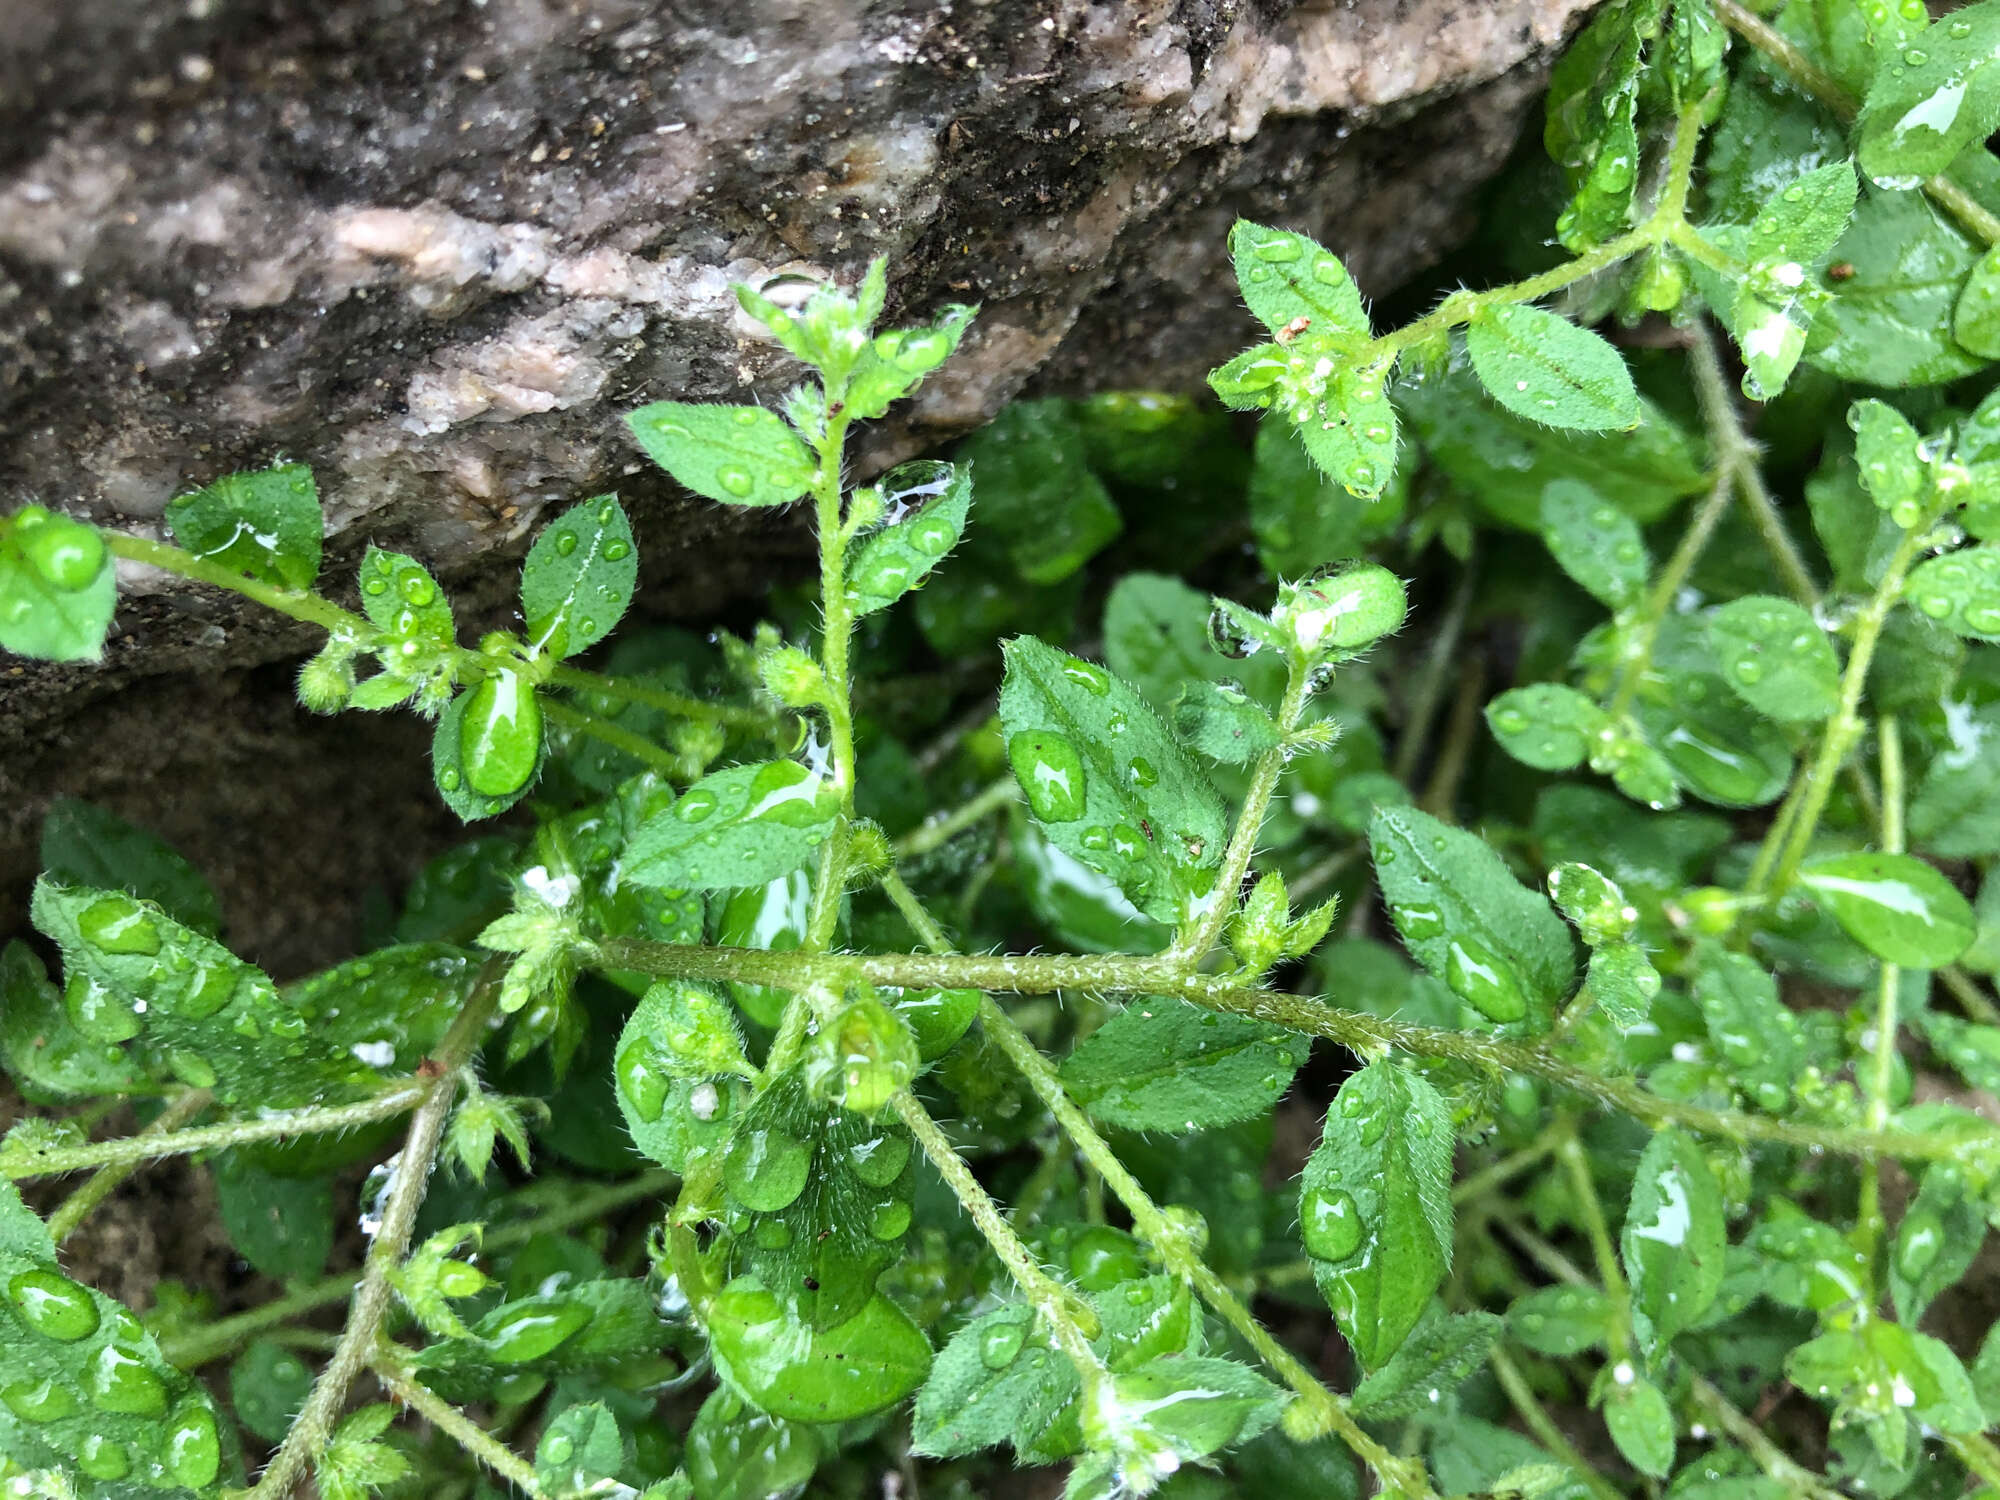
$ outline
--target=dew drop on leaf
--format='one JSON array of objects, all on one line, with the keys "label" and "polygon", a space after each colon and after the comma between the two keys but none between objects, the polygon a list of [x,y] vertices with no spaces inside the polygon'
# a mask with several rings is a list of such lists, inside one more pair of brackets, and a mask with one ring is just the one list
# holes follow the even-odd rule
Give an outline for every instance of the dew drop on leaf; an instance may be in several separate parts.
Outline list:
[{"label": "dew drop on leaf", "polygon": [[981,1335],[979,1349],[981,1362],[986,1368],[997,1371],[1006,1369],[1015,1361],[1025,1342],[1026,1326],[1023,1322],[1011,1321],[996,1324]]},{"label": "dew drop on leaf", "polygon": [[1337,1263],[1346,1260],[1358,1250],[1362,1236],[1362,1225],[1354,1198],[1344,1188],[1327,1191],[1315,1188],[1302,1194],[1300,1209],[1302,1241],[1308,1254],[1317,1259]]},{"label": "dew drop on leaf", "polygon": [[92,1434],[84,1439],[77,1452],[77,1466],[89,1477],[105,1481],[115,1481],[123,1478],[130,1472],[131,1462],[130,1455],[123,1444],[102,1434]]},{"label": "dew drop on leaf", "polygon": [[670,1085],[670,1078],[652,1063],[650,1040],[641,1038],[630,1042],[618,1055],[614,1068],[617,1083],[621,1093],[639,1118],[646,1123],[656,1122],[663,1112]]},{"label": "dew drop on leaf", "polygon": [[1504,1023],[1520,1020],[1527,1014],[1527,1001],[1519,980],[1506,960],[1470,937],[1458,937],[1449,942],[1445,978],[1450,989],[1492,1021]]},{"label": "dew drop on leaf", "polygon": [[76,1400],[67,1388],[50,1378],[39,1381],[27,1380],[11,1383],[0,1391],[0,1403],[21,1420],[33,1423],[56,1421],[73,1415],[77,1407]]},{"label": "dew drop on leaf", "polygon": [[1068,822],[1081,818],[1085,809],[1085,770],[1076,748],[1063,736],[1039,729],[1018,732],[1008,740],[1008,758],[1036,816],[1046,822]]},{"label": "dew drop on leaf", "polygon": [[161,945],[158,927],[139,903],[127,896],[107,896],[88,907],[77,920],[79,932],[86,942],[106,953],[144,956],[158,953]]},{"label": "dew drop on leaf", "polygon": [[220,1467],[220,1447],[214,1418],[205,1407],[191,1406],[177,1417],[169,1430],[162,1453],[162,1462],[168,1473],[181,1484],[196,1490],[204,1490],[214,1482]]},{"label": "dew drop on leaf", "polygon": [[60,1342],[74,1342],[95,1333],[100,1321],[97,1304],[85,1288],[53,1271],[37,1268],[18,1273],[8,1284],[8,1296],[26,1323],[38,1333]]},{"label": "dew drop on leaf", "polygon": [[87,1379],[88,1394],[93,1405],[107,1413],[158,1417],[165,1413],[167,1405],[165,1386],[160,1377],[142,1363],[114,1345],[106,1345],[92,1362]]},{"label": "dew drop on leaf", "polygon": [[911,1208],[908,1203],[898,1200],[882,1205],[873,1211],[869,1220],[869,1232],[875,1239],[887,1241],[898,1239],[906,1232],[911,1221]]},{"label": "dew drop on leaf", "polygon": [[754,1129],[741,1132],[731,1143],[725,1163],[725,1182],[731,1195],[745,1207],[758,1212],[776,1212],[793,1203],[804,1189],[811,1161],[811,1147],[785,1132],[768,1129]]}]

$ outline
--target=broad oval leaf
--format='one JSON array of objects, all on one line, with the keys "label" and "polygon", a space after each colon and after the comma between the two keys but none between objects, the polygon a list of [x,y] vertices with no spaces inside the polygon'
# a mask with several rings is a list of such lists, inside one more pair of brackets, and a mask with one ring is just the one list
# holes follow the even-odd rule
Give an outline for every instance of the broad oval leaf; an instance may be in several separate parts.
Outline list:
[{"label": "broad oval leaf", "polygon": [[1488,703],[1484,715],[1501,747],[1516,760],[1535,769],[1552,772],[1573,769],[1587,759],[1600,734],[1611,722],[1597,702],[1576,690],[1560,684],[1544,683],[1509,690]]},{"label": "broad oval leaf", "polygon": [[1571,930],[1541,893],[1522,886],[1484,840],[1408,806],[1378,808],[1368,830],[1378,882],[1404,943],[1417,961],[1497,1026],[1520,1023],[1529,1032],[1545,1030],[1555,1004],[1570,989],[1576,968]]},{"label": "broad oval leaf", "polygon": [[722,1289],[704,1311],[713,1354],[720,1374],[746,1398],[771,1415],[789,1420],[822,1424],[855,1420],[894,1405],[920,1386],[931,1368],[931,1349],[922,1331],[896,1304],[878,1294],[838,1327],[817,1330],[788,1316],[776,1298],[755,1278],[740,1278]]},{"label": "broad oval leaf", "polygon": [[1952,316],[1952,332],[1958,343],[1971,353],[1985,359],[2000,359],[2000,246],[1986,251],[1974,265],[1959,294]]},{"label": "broad oval leaf", "polygon": [[1957,635],[2000,643],[2000,544],[1977,545],[1925,561],[1910,573],[1905,593],[1913,607],[1923,616]]},{"label": "broad oval leaf", "polygon": [[1380,1059],[1347,1078],[1327,1114],[1322,1139],[1304,1168],[1300,1197],[1300,1232],[1315,1280],[1364,1367],[1381,1368],[1417,1324],[1451,1263],[1452,1211],[1449,1195],[1453,1138],[1450,1110],[1432,1084]]},{"label": "broad oval leaf", "polygon": [[1306,1039],[1270,1025],[1207,1010],[1176,998],[1139,996],[1091,1034],[1062,1064],[1061,1073],[1071,1095],[1100,1121],[1126,1130],[1195,1131],[1265,1113],[1285,1091],[1309,1051]]},{"label": "broad oval leaf", "polygon": [[628,843],[624,872],[627,879],[654,888],[710,890],[762,886],[801,867],[829,836],[840,813],[840,802],[830,783],[796,761],[785,760],[734,766],[701,778],[670,807],[653,815]]},{"label": "broad oval leaf", "polygon": [[1475,373],[1497,402],[1519,416],[1554,427],[1593,431],[1635,428],[1642,417],[1637,394],[1621,355],[1601,337],[1557,315],[1531,305],[1511,304],[1482,309],[1466,329],[1466,344]]},{"label": "broad oval leaf", "polygon": [[1621,1455],[1638,1471],[1653,1478],[1664,1478],[1671,1470],[1676,1444],[1676,1425],[1671,1407],[1664,1394],[1650,1380],[1636,1379],[1622,1384],[1614,1380],[1605,1398],[1603,1413],[1608,1432]]},{"label": "broad oval leaf", "polygon": [[1181,920],[1211,893],[1228,831],[1219,797],[1190,757],[1138,690],[1104,670],[1027,636],[1005,643],[1006,671],[998,705],[1010,761],[1034,815],[1051,841],[1065,853],[1116,881],[1142,913],[1166,923]]},{"label": "broad oval leaf", "polygon": [[1828,909],[1842,928],[1868,951],[1887,961],[1917,968],[1936,968],[1953,961],[1970,945],[1978,931],[1971,905],[1950,881],[1926,861],[1910,855],[1860,852],[1815,859],[1800,871],[1797,881]]},{"label": "broad oval leaf", "polygon": [[1709,619],[1709,635],[1724,681],[1752,708],[1769,717],[1790,722],[1815,722],[1829,717],[1839,706],[1841,669],[1831,643],[1810,613],[1793,601],[1766,595],[1749,595],[1720,606]]},{"label": "broad oval leaf", "polygon": [[2000,69],[1993,65],[2000,52],[2000,5],[1984,0],[1952,12],[1953,25],[1927,27],[1891,66],[1878,67],[1858,119],[1858,157],[1863,170],[1881,187],[1916,188],[1922,179],[1945,171],[1966,147],[2000,127]]},{"label": "broad oval leaf", "polygon": [[628,518],[615,495],[603,495],[572,507],[543,531],[524,561],[520,586],[528,639],[536,651],[559,657],[574,656],[607,637],[628,606],[638,580],[638,561]]},{"label": "broad oval leaf", "polygon": [[1976,372],[1983,362],[1951,337],[1951,317],[1964,280],[1984,250],[1944,216],[1920,191],[1894,192],[1871,188],[1864,192],[1847,232],[1835,248],[1834,259],[1855,269],[1839,286],[1839,293],[1814,318],[1805,356],[1808,363],[1843,379],[1884,388],[1935,385]]},{"label": "broad oval leaf", "polygon": [[[1289,329],[1291,338],[1308,331],[1317,334],[1342,333],[1365,338],[1370,334],[1369,322],[1354,281],[1336,256],[1305,235],[1238,220],[1230,229],[1229,246],[1241,291],[1252,313],[1274,333]],[[1308,320],[1306,328],[1296,326],[1299,319]]]},{"label": "broad oval leaf", "polygon": [[[506,793],[493,796],[476,788],[466,756],[468,715],[478,701],[476,691],[458,693],[440,716],[434,731],[431,750],[433,781],[446,805],[465,822],[491,817],[517,803],[533,783],[544,747],[538,706],[535,710],[535,766]],[[497,686],[482,705],[480,717],[472,721],[475,731],[484,725],[490,737],[499,703]],[[524,734],[511,734],[507,742],[508,760],[516,772],[527,741]],[[500,763],[483,764],[481,774],[494,786]],[[518,691],[511,703],[518,721],[521,704]],[[534,698],[532,688],[522,688],[530,699]],[[483,743],[480,734],[473,735],[474,744]],[[518,674],[500,673],[494,675],[516,678]],[[489,677],[480,687],[495,680]]]},{"label": "broad oval leaf", "polygon": [[855,551],[847,569],[847,598],[857,614],[863,615],[884,609],[908,591],[921,587],[931,570],[956,546],[965,528],[972,492],[970,467],[923,459],[894,469],[878,483],[890,511],[890,523],[867,537]]},{"label": "broad oval leaf", "polygon": [[311,469],[301,464],[281,464],[265,470],[228,475],[169,504],[165,514],[176,541],[192,554],[280,588],[303,591],[311,586],[320,567],[324,521]]},{"label": "broad oval leaf", "polygon": [[971,1320],[958,1330],[939,1353],[915,1404],[911,1430],[912,1449],[931,1458],[952,1458],[1010,1442],[1022,1452],[1033,1449],[1081,1392],[1074,1365],[1048,1347],[1046,1336],[1037,1332],[1034,1308],[1011,1302]]},{"label": "broad oval leaf", "polygon": [[1644,591],[1652,561],[1633,517],[1600,496],[1589,484],[1575,479],[1559,478],[1551,481],[1543,491],[1540,514],[1544,540],[1559,566],[1580,586],[1614,611],[1637,601]]},{"label": "broad oval leaf", "polygon": [[0,522],[0,646],[29,658],[63,662],[99,660],[116,606],[116,573],[103,542],[94,529],[33,505]]},{"label": "broad oval leaf", "polygon": [[685,487],[709,499],[727,504],[765,506],[786,504],[801,497],[813,481],[816,466],[812,454],[780,417],[760,407],[660,401],[628,413],[627,421],[645,452]]},{"label": "broad oval leaf", "polygon": [[1714,1299],[1722,1283],[1726,1245],[1725,1215],[1721,1194],[1705,1158],[1693,1141],[1676,1129],[1658,1131],[1641,1156],[1622,1232],[1621,1251],[1630,1288],[1633,1333],[1650,1359],[1662,1353],[1678,1333],[1694,1325]]},{"label": "broad oval leaf", "polygon": [[1315,465],[1353,496],[1364,501],[1376,501],[1395,475],[1399,420],[1385,392],[1385,368],[1342,367],[1328,376],[1324,395],[1291,411],[1299,436]]}]

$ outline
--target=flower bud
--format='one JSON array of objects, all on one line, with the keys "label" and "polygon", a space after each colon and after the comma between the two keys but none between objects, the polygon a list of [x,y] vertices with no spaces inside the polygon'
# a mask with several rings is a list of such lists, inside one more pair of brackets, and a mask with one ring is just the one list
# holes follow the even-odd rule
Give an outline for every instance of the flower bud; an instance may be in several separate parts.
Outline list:
[{"label": "flower bud", "polygon": [[1359,651],[1400,627],[1408,611],[1407,596],[1402,582],[1386,569],[1372,563],[1348,563],[1317,577],[1282,586],[1272,621],[1286,632],[1294,649],[1303,656]]}]

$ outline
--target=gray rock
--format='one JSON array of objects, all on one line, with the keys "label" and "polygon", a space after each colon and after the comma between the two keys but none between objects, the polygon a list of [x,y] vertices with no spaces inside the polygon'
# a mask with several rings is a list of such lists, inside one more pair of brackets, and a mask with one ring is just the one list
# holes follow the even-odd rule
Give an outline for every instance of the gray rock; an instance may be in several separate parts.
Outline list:
[{"label": "gray rock", "polygon": [[[1548,56],[1584,0],[954,0],[432,0],[0,1],[0,390],[0,492],[146,531],[176,492],[283,454],[312,463],[327,505],[329,574],[343,579],[368,540],[414,552],[495,624],[506,622],[508,569],[545,507],[616,486],[640,522],[651,608],[691,618],[800,566],[807,545],[796,518],[695,505],[641,465],[617,415],[655,397],[770,400],[796,373],[736,310],[729,286],[781,274],[851,280],[873,254],[892,257],[892,312],[974,300],[985,308],[959,359],[867,440],[871,465],[922,449],[978,423],[1023,387],[1188,386],[1250,337],[1222,253],[1226,225],[1240,212],[1317,233],[1378,293],[1430,262],[1463,228],[1469,198],[1515,142]],[[89,795],[173,834],[225,879],[227,908],[245,946],[282,970],[339,949],[360,890],[399,877],[449,830],[425,785],[421,725],[311,719],[289,706],[287,668],[313,637],[141,569],[128,569],[115,643],[97,669],[0,663],[0,931],[17,923],[41,804],[54,792]]]}]

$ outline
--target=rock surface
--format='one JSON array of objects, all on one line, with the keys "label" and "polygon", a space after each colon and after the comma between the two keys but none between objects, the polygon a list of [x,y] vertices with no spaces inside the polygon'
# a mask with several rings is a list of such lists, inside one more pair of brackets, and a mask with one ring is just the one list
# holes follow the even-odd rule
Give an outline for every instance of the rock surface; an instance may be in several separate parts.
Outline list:
[{"label": "rock surface", "polygon": [[[974,300],[986,309],[960,357],[870,443],[874,463],[937,442],[984,419],[1022,387],[1188,386],[1250,335],[1220,252],[1230,218],[1243,213],[1317,233],[1379,294],[1424,265],[1462,231],[1470,196],[1512,147],[1549,57],[1584,0],[944,0],[174,0],[0,0],[0,441],[0,494],[144,530],[183,489],[284,454],[313,464],[328,508],[328,572],[339,579],[369,540],[411,551],[500,623],[512,559],[545,507],[616,486],[637,512],[653,607],[695,618],[803,560],[797,519],[693,504],[639,465],[617,414],[649,398],[770,399],[794,378],[786,359],[735,311],[729,284],[784,274],[851,279],[873,254],[892,257],[892,311]],[[211,596],[133,571],[108,660],[98,669],[0,664],[0,933],[19,924],[41,806],[52,793],[84,794],[160,828],[221,877],[234,936],[281,971],[343,948],[361,890],[399,877],[449,830],[426,785],[421,725],[359,717],[314,722],[290,706],[284,658],[313,640]]]}]

